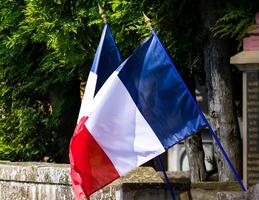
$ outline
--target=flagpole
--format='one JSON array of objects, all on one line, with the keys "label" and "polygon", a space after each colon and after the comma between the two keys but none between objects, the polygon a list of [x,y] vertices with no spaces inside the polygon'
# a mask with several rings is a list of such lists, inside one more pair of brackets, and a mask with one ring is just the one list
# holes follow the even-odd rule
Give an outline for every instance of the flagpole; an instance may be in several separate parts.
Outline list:
[{"label": "flagpole", "polygon": [[234,175],[240,186],[243,191],[246,191],[246,189],[243,183],[236,170],[223,147],[214,131],[213,130],[211,126],[203,113],[192,95],[184,82],[178,71],[176,69],[176,72],[180,78],[180,79],[185,87],[187,91],[191,97],[192,100],[196,106],[201,116],[205,123],[208,128],[211,135],[218,146],[227,162],[231,170]]},{"label": "flagpole", "polygon": [[[218,146],[227,162],[233,174],[238,182],[240,186],[243,191],[247,191],[246,190],[245,186],[244,186],[242,181],[234,167],[232,163],[224,149],[217,136],[210,125],[202,111],[194,98],[190,92],[188,88],[177,70],[176,68],[175,72],[178,76],[183,85],[191,98],[194,104],[198,110],[201,116],[205,123],[208,128],[211,135]],[[168,54],[166,54],[169,60],[173,63]],[[164,48],[160,41],[158,40],[161,46]]]},{"label": "flagpole", "polygon": [[144,12],[143,11],[144,21],[146,24],[149,30],[152,31],[153,30],[152,25],[152,21],[148,16],[147,18],[147,14],[146,16]]},{"label": "flagpole", "polygon": [[98,4],[99,14],[102,19],[103,20],[106,25],[107,23],[107,19],[104,9],[100,6],[99,2]]},{"label": "flagpole", "polygon": [[166,171],[160,156],[158,156],[155,158],[158,163],[159,163],[160,169],[161,169],[164,176],[167,184],[166,183],[167,189],[170,193],[172,198],[172,200],[176,200],[175,192],[172,185],[169,180],[168,175],[167,177]]},{"label": "flagpole", "polygon": [[224,149],[218,138],[213,130],[204,116],[202,117],[205,118],[205,123],[206,123],[210,133],[217,144],[226,160],[229,165],[229,168],[230,166],[232,172],[238,181],[243,191],[247,191],[246,190],[245,186],[244,186],[242,181],[235,169],[232,163]]}]

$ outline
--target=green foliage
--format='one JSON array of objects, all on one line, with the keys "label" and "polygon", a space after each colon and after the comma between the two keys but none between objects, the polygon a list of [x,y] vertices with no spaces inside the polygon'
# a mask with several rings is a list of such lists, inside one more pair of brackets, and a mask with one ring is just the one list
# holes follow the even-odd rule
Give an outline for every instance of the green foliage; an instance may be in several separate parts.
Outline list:
[{"label": "green foliage", "polygon": [[[0,35],[1,81],[0,92],[1,96],[0,143],[0,159],[21,160],[40,160],[47,156],[52,160],[56,160],[58,137],[62,134],[63,115],[67,113],[63,109],[71,99],[62,91],[76,79],[85,80],[97,46],[103,23],[98,13],[97,1],[80,0],[76,1],[60,0],[47,1],[41,0],[0,0]],[[104,8],[120,50],[124,58],[128,57],[131,53],[144,39],[150,35],[150,31],[143,19],[143,12],[153,20],[152,24],[181,72],[187,76],[196,72],[200,61],[198,52],[203,35],[191,27],[198,25],[198,18],[192,1],[164,0],[153,2],[132,0],[128,1],[108,0],[98,1]]]},{"label": "green foliage", "polygon": [[87,73],[86,63],[90,63],[94,52],[94,48],[88,48],[97,42],[96,32],[101,30],[97,27],[93,30],[88,28],[87,24],[89,16],[93,12],[88,10],[93,4],[86,1],[41,1],[27,0],[23,1],[7,0],[0,0],[0,45],[1,83],[0,88],[1,102],[0,113],[1,111],[0,126],[0,159],[19,160],[39,160],[46,156],[50,157],[51,160],[55,159],[56,155],[55,149],[58,130],[60,126],[61,113],[61,108],[66,102],[59,99],[55,103],[51,102],[50,92],[59,85],[70,85],[72,81],[78,79],[79,75]]},{"label": "green foliage", "polygon": [[200,70],[201,59],[200,61],[201,46],[204,36],[201,25],[199,23],[198,6],[193,4],[191,0],[184,1],[174,0],[161,0],[153,2],[149,1],[144,1],[140,2],[135,0],[128,1],[108,0],[104,3],[106,12],[113,29],[116,39],[124,58],[131,54],[134,48],[138,46],[140,42],[150,35],[150,31],[143,18],[143,12],[152,20],[152,26],[157,33],[181,73],[187,77],[196,73]]},{"label": "green foliage", "polygon": [[256,28],[255,19],[255,13],[258,11],[259,7],[259,2],[257,1],[249,0],[251,1],[242,1],[238,4],[231,4],[231,5],[227,10],[223,12],[223,15],[219,18],[214,26],[213,25],[212,31],[214,32],[214,36],[217,37],[228,39],[228,38],[236,40],[237,44],[237,49],[239,50],[242,46],[242,41],[246,34],[248,32]]},{"label": "green foliage", "polygon": [[[0,159],[19,160],[41,160],[47,156],[51,160],[57,160],[57,146],[60,135],[68,135],[72,133],[63,132],[67,122],[64,118],[77,118],[63,108],[70,106],[74,96],[66,92],[72,89],[78,89],[75,83],[78,79],[85,81],[99,40],[103,24],[98,12],[97,1],[79,0],[75,1],[69,0],[0,0],[0,87],[0,111],[1,115],[0,122]],[[198,6],[190,0],[160,0],[154,1],[120,0],[100,0],[99,3],[103,6],[117,43],[124,58],[128,57],[132,52],[144,39],[150,35],[150,31],[143,19],[143,12],[152,19],[152,24],[176,65],[186,79],[201,72],[202,60],[201,61],[202,46],[206,33],[200,24]],[[215,26],[216,35],[236,37],[247,28],[248,20],[238,21],[246,14],[238,11],[226,14]],[[237,21],[239,25],[231,23]]]},{"label": "green foliage", "polygon": [[255,28],[256,28],[255,21],[254,23],[254,18],[249,17],[245,11],[236,10],[232,10],[228,12],[224,15],[224,16],[217,20],[217,21],[212,30],[214,32],[214,36],[218,36],[222,38],[227,38],[229,37],[238,41],[238,49],[240,49],[242,45],[242,41],[245,36],[246,33],[251,30]]}]

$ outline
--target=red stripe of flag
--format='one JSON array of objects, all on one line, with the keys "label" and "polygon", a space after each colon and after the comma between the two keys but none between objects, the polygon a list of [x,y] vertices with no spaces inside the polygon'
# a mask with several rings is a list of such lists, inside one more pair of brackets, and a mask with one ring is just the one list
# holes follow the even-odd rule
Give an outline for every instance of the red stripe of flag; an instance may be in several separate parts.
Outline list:
[{"label": "red stripe of flag", "polygon": [[97,143],[85,126],[85,123],[88,117],[83,117],[77,125],[74,132],[74,135],[71,140],[70,147],[71,178],[73,176],[72,182],[75,199],[83,199],[87,196],[88,200],[90,195],[99,189],[103,187],[119,177],[118,173],[114,166],[108,157],[102,149]]}]

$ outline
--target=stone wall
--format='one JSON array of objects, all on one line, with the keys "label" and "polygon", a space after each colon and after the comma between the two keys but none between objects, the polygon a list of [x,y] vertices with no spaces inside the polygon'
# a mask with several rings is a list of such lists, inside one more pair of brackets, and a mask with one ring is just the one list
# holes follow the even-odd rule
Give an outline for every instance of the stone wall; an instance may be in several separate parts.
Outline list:
[{"label": "stone wall", "polygon": [[39,200],[43,199],[60,200],[62,199],[67,200],[73,199],[71,188],[71,183],[69,175],[69,166],[64,164],[35,163],[33,162],[23,163],[0,162],[0,200]]},{"label": "stone wall", "polygon": [[[73,198],[71,187],[70,170],[67,164],[42,163],[34,162],[21,162],[17,163],[0,161],[0,200],[72,200]],[[121,178],[116,180],[91,196],[91,200],[169,200],[171,198],[162,179],[162,174],[156,172],[152,167],[139,167]],[[178,200],[212,200],[217,199],[221,200],[226,199],[231,199],[233,195],[240,198],[232,198],[235,199],[250,199],[252,195],[257,196],[259,193],[259,184],[252,193],[245,193],[239,192],[240,188],[236,182],[228,183],[208,182],[191,184],[187,173],[182,173],[170,172],[168,175],[173,185]],[[252,198],[253,200],[257,200],[257,198]]]},{"label": "stone wall", "polygon": [[[18,162],[20,163],[6,162],[2,161],[0,164],[0,200],[72,200],[73,198],[71,187],[71,182],[70,178],[69,165],[65,164],[61,164],[28,162]],[[92,195],[91,200],[100,200],[104,199],[117,200],[146,200],[158,200],[156,199],[166,200],[170,199],[163,181],[158,174],[151,167],[142,167],[144,168],[139,168],[127,174],[126,176],[115,181],[98,192]]]}]

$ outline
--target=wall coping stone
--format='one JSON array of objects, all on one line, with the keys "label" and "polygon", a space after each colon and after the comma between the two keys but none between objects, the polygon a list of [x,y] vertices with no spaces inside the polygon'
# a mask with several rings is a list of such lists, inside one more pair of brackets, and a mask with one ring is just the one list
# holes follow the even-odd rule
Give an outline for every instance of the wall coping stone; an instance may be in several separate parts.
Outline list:
[{"label": "wall coping stone", "polygon": [[1,161],[0,164],[0,180],[3,181],[7,181],[28,182],[39,183],[52,184],[71,185],[70,172],[69,165],[67,164],[43,163],[45,162],[15,162]]},{"label": "wall coping stone", "polygon": [[[0,161],[0,180],[3,181],[31,182],[37,183],[58,184],[71,185],[70,168],[69,164],[61,164],[41,162],[18,162]],[[162,179],[156,171],[151,167],[138,167],[128,173],[124,176],[112,182],[111,185],[121,185],[125,183],[163,183]]]}]

